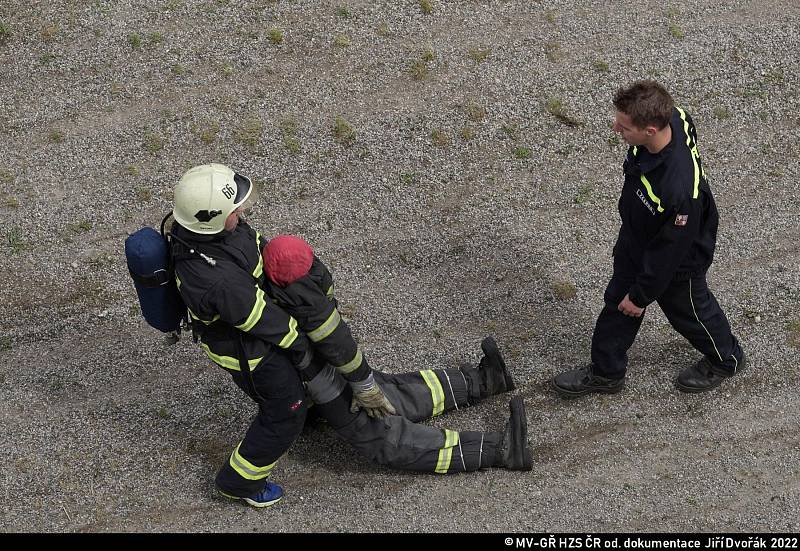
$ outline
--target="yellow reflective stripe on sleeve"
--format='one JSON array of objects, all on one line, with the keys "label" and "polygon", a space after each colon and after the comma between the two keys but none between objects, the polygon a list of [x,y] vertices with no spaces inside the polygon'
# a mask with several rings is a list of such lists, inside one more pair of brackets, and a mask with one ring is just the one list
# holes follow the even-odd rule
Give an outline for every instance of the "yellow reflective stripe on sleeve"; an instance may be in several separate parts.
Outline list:
[{"label": "yellow reflective stripe on sleeve", "polygon": [[221,318],[218,314],[214,316],[211,320],[206,320],[199,317],[190,309],[187,308],[193,320],[199,321],[207,325],[209,325],[214,322]]},{"label": "yellow reflective stripe on sleeve", "polygon": [[294,342],[298,336],[297,328],[297,322],[294,317],[289,316],[289,328],[287,333],[284,337],[279,344],[279,347],[284,348],[289,348]]},{"label": "yellow reflective stripe on sleeve", "polygon": [[685,111],[676,107],[684,123],[683,127],[686,138],[686,145],[689,147],[694,167],[694,177],[693,198],[697,199],[699,195],[699,190],[700,170],[698,161],[699,157],[699,153],[696,144],[693,143],[689,130],[689,124],[687,120]]},{"label": "yellow reflective stripe on sleeve", "polygon": [[314,342],[318,342],[324,339],[332,333],[338,326],[341,320],[341,317],[337,309],[334,309],[332,313],[325,322],[317,328],[307,334],[310,339]]},{"label": "yellow reflective stripe on sleeve", "polygon": [[265,296],[263,290],[256,286],[256,298],[254,306],[245,322],[239,325],[235,327],[244,331],[248,331],[259,321],[266,306]]},{"label": "yellow reflective stripe on sleeve", "polygon": [[329,300],[332,300],[334,296],[334,286],[332,283],[331,286],[327,289],[326,294]]},{"label": "yellow reflective stripe on sleeve", "polygon": [[664,208],[660,205],[660,199],[654,194],[650,183],[648,179],[642,174],[640,178],[642,183],[644,186],[650,199],[656,204],[658,212],[664,212]]},{"label": "yellow reflective stripe on sleeve", "polygon": [[257,232],[256,239],[256,247],[258,254],[258,262],[252,274],[254,278],[258,279],[263,273],[263,259],[259,245],[261,237],[261,233]]},{"label": "yellow reflective stripe on sleeve", "polygon": [[445,400],[444,395],[444,391],[438,378],[432,370],[422,370],[420,373],[431,392],[433,406],[432,411],[432,416],[440,415],[444,410],[444,404]]},{"label": "yellow reflective stripe on sleeve", "polygon": [[230,457],[229,464],[239,475],[248,480],[259,480],[267,478],[277,463],[277,461],[269,465],[262,467],[257,467],[245,459],[239,452],[241,442],[233,452]]},{"label": "yellow reflective stripe on sleeve", "polygon": [[361,366],[363,357],[360,348],[358,348],[355,357],[349,362],[341,366],[336,366],[337,371],[343,374],[347,374],[353,372]]},{"label": "yellow reflective stripe on sleeve", "polygon": [[436,473],[441,474],[447,474],[452,458],[452,454],[453,448],[459,443],[459,433],[457,432],[445,429],[445,440],[444,447],[440,449],[437,464],[435,470]]},{"label": "yellow reflective stripe on sleeve", "polygon": [[177,288],[180,288],[181,284],[181,281],[176,272],[175,275],[175,277]]},{"label": "yellow reflective stripe on sleeve", "polygon": [[[201,342],[201,347],[209,358],[215,363],[226,369],[236,371],[241,371],[239,360],[233,357],[218,355],[212,352],[207,344]],[[248,359],[248,364],[252,372],[264,358],[262,357],[252,359]]]}]

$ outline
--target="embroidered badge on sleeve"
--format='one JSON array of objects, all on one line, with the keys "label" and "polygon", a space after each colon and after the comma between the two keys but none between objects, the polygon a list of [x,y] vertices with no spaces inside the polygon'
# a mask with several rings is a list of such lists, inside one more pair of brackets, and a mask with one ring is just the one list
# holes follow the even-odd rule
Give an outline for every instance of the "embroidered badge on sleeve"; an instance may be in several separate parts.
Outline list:
[{"label": "embroidered badge on sleeve", "polygon": [[684,226],[687,224],[688,220],[688,215],[678,214],[676,217],[674,224],[677,226]]}]

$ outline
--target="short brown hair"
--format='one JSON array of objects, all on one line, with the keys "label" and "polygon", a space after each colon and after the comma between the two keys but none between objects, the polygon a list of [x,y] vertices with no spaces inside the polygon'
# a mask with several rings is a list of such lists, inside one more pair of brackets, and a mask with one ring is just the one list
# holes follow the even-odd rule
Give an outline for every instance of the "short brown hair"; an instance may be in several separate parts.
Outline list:
[{"label": "short brown hair", "polygon": [[613,97],[613,103],[616,109],[628,115],[637,127],[642,128],[652,125],[660,130],[669,124],[675,102],[665,88],[654,80],[639,80],[626,87],[619,88]]}]

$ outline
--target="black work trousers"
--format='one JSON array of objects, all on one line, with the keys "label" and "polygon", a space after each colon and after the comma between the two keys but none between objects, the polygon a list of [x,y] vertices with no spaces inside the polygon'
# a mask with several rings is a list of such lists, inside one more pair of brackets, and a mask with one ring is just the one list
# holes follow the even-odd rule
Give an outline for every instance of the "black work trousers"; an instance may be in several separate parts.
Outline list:
[{"label": "black work trousers", "polygon": [[[719,375],[729,375],[735,374],[743,358],[743,352],[731,330],[728,320],[708,286],[705,273],[695,275],[683,274],[674,278],[666,289],[656,300],[672,327],[687,339],[693,347],[705,356]],[[626,269],[625,261],[615,256],[614,274],[604,294],[605,305],[598,318],[592,340],[591,358],[594,374],[611,379],[619,379],[625,376],[628,358],[627,351],[632,346],[645,314],[638,318],[624,315],[617,308],[635,281],[636,273],[631,269]]]},{"label": "black work trousers", "polygon": [[234,381],[241,389],[258,403],[258,413],[242,440],[219,471],[215,481],[217,485],[224,493],[239,497],[250,497],[259,492],[281,456],[286,452],[303,430],[307,413],[307,405],[303,383],[289,356],[281,351],[273,351],[265,357],[251,373],[253,384],[260,398],[256,397],[240,371],[231,371]]}]

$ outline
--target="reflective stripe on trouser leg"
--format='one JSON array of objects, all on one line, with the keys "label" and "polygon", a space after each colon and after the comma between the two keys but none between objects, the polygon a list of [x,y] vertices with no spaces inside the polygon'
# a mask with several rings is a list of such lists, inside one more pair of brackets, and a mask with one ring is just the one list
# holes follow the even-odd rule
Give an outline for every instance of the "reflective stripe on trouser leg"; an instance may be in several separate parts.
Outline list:
[{"label": "reflective stripe on trouser leg", "polygon": [[441,413],[470,405],[470,399],[466,379],[459,369],[437,370],[420,371],[394,375],[374,371],[375,380],[387,397],[397,410],[397,414],[413,421],[417,421],[430,418]]},{"label": "reflective stripe on trouser leg", "polygon": [[659,305],[673,328],[683,336],[718,369],[725,374],[734,374],[739,367],[738,363],[743,354],[736,337],[732,334],[729,322],[713,294],[708,288],[705,276],[697,276],[690,279],[676,280],[672,281],[667,289],[658,299]]},{"label": "reflective stripe on trouser leg", "polygon": [[229,464],[240,476],[249,480],[262,480],[267,478],[277,463],[277,461],[265,466],[260,467],[253,464],[243,457],[240,452],[241,442],[230,455]]}]

